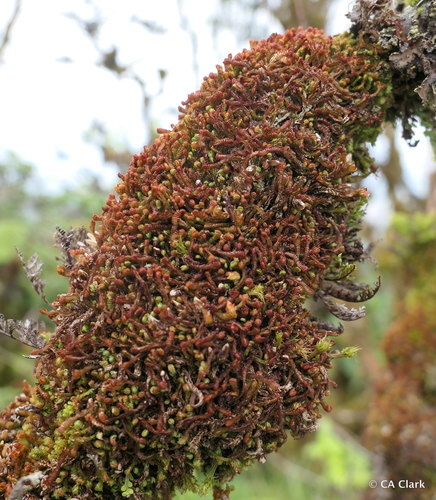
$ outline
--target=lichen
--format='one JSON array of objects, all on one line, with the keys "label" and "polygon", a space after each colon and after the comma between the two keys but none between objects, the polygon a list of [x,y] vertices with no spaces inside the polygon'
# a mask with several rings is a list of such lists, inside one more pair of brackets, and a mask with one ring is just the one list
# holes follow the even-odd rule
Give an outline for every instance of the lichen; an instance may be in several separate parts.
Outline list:
[{"label": "lichen", "polygon": [[328,295],[359,302],[373,295],[377,289],[350,281],[356,263],[366,256],[357,234],[368,191],[351,183],[376,170],[365,143],[375,141],[385,118],[397,116],[387,49],[347,33],[333,38],[313,28],[275,35],[224,61],[182,105],[178,123],[132,159],[130,168],[93,222],[90,236],[58,270],[69,279],[70,291],[58,296],[47,315],[57,326],[47,345],[35,351],[37,384],[23,395],[24,409],[13,403],[0,415],[3,440],[0,444],[0,494],[8,496],[17,479],[38,470],[45,473],[39,487],[25,498],[135,498],[167,500],[178,490],[228,492],[224,484],[255,461],[280,448],[288,434],[297,439],[316,429],[321,409],[331,410],[324,400],[333,384],[328,375],[332,357],[355,355],[356,348],[335,352],[333,339],[342,329],[312,317],[304,305],[308,298],[320,298],[339,318],[357,319],[362,310],[347,310],[329,300]]}]

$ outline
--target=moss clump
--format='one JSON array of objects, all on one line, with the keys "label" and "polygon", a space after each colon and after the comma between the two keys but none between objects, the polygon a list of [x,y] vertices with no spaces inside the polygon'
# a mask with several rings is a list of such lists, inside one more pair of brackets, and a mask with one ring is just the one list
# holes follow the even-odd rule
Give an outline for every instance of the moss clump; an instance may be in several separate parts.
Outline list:
[{"label": "moss clump", "polygon": [[[0,491],[9,492],[18,478],[37,470],[45,473],[35,498],[116,498],[171,499],[176,489],[200,491],[214,485],[217,492],[240,471],[280,447],[288,434],[296,438],[315,430],[320,408],[330,411],[324,400],[332,383],[328,375],[334,342],[327,339],[341,330],[312,318],[304,306],[306,298],[320,296],[340,318],[353,319],[360,315],[329,303],[327,294],[361,302],[375,291],[348,280],[356,262],[365,257],[357,233],[367,191],[349,183],[375,169],[364,142],[374,141],[391,105],[391,74],[384,49],[347,35],[333,38],[313,29],[270,36],[233,58],[229,57],[180,108],[180,122],[133,158],[130,167],[99,216],[95,216],[89,240],[71,253],[76,263],[59,268],[60,273],[69,277],[70,289],[55,301],[48,315],[57,326],[54,335],[38,353],[36,368],[37,384],[26,396],[28,404],[16,419],[19,432],[6,432],[0,448]],[[7,450],[18,445],[21,459],[13,459]],[[2,425],[11,416],[12,406],[3,413]]]}]

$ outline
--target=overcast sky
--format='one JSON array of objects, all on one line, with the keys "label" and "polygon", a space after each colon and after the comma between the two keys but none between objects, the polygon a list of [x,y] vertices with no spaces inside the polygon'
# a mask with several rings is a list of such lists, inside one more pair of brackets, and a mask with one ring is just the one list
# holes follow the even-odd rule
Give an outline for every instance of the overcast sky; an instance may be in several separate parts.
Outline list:
[{"label": "overcast sky", "polygon": [[[85,0],[80,0],[73,3],[65,0],[24,0],[0,72],[0,150],[12,150],[37,167],[51,188],[72,183],[77,172],[84,168],[108,175],[108,169],[103,167],[100,152],[92,145],[84,141],[84,135],[95,120],[103,123],[117,141],[128,144],[132,151],[140,151],[148,138],[144,126],[141,103],[142,96],[140,88],[131,78],[116,78],[113,73],[98,65],[101,56],[89,38],[83,32],[76,21],[64,15],[74,9],[74,14],[81,18],[92,20],[97,13]],[[177,120],[177,107],[186,96],[197,89],[203,76],[214,70],[217,63],[230,52],[235,53],[243,48],[244,42],[227,30],[213,40],[209,21],[215,10],[215,1],[186,0],[183,13],[193,34],[182,28],[177,0],[144,1],[140,0],[111,1],[104,0],[100,16],[105,21],[98,40],[98,46],[106,52],[115,47],[119,48],[119,64],[128,66],[146,82],[146,91],[152,97],[158,92],[161,82],[158,70],[166,70],[164,92],[153,100],[151,111],[154,126],[168,128]],[[0,0],[0,24],[2,31],[13,10],[14,0]],[[281,25],[265,14],[258,24],[265,25],[264,33],[281,30]],[[139,23],[131,21],[134,17],[155,24],[156,32],[144,29]],[[193,71],[193,51],[192,37],[196,38],[198,71]],[[108,184],[116,182],[115,170]]]}]

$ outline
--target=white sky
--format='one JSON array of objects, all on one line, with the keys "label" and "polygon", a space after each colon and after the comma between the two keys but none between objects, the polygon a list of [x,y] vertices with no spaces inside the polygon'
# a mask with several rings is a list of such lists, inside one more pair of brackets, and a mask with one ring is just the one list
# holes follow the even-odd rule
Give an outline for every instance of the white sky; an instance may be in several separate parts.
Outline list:
[{"label": "white sky", "polygon": [[[84,142],[85,133],[96,119],[104,124],[114,136],[127,143],[132,151],[140,151],[147,140],[142,113],[140,87],[128,78],[117,79],[110,71],[95,65],[100,59],[100,55],[75,21],[62,14],[73,10],[80,17],[92,20],[94,11],[84,0],[73,3],[65,0],[23,0],[23,6],[16,24],[0,70],[0,152],[10,150],[17,152],[21,158],[35,165],[50,190],[74,183],[80,169],[87,169],[110,178],[107,183],[109,190],[117,181],[115,167],[112,172],[103,166],[100,152],[92,145]],[[133,69],[147,84],[147,92],[152,96],[158,92],[160,82],[158,69],[167,70],[164,93],[153,100],[151,112],[155,126],[166,128],[177,121],[177,106],[200,85],[192,70],[193,51],[189,34],[181,28],[177,0],[146,1],[142,0],[104,0],[102,16],[105,21],[98,43],[105,51],[119,46],[119,62],[125,66],[134,63]],[[186,17],[193,23],[198,41],[199,76],[207,75],[230,52],[235,53],[243,48],[229,30],[224,31],[218,39],[219,50],[215,49],[208,20],[215,10],[215,1],[189,0],[185,2]],[[165,34],[152,34],[136,23],[131,22],[132,16],[154,22],[165,30]],[[0,0],[0,25],[2,30],[14,6],[14,0]],[[266,16],[258,22],[266,25],[265,34],[282,29],[279,24]],[[67,57],[71,58],[73,63],[63,63],[58,60]]]},{"label": "white sky", "polygon": [[[0,68],[0,155],[9,150],[15,151],[20,157],[34,165],[50,190],[74,184],[84,168],[102,176],[109,191],[117,183],[116,170],[103,166],[101,154],[96,147],[84,141],[85,133],[96,119],[105,124],[112,136],[128,144],[132,151],[140,151],[147,139],[142,116],[141,93],[138,84],[128,79],[117,79],[108,70],[95,65],[101,57],[75,21],[62,14],[73,10],[81,18],[92,19],[95,11],[86,0],[23,0],[22,8]],[[177,0],[105,0],[97,3],[103,5],[102,16],[105,22],[98,45],[106,51],[119,46],[120,64],[133,64],[134,71],[147,82],[147,90],[150,95],[156,94],[159,88],[158,69],[164,69],[168,72],[163,93],[153,100],[151,111],[154,126],[166,128],[177,121],[177,107],[186,96],[197,89],[200,83],[193,70],[193,50],[189,34],[181,26]],[[217,0],[185,0],[184,13],[197,38],[199,77],[206,75],[230,53],[235,54],[248,45],[248,41],[240,41],[234,32],[225,29],[214,39],[209,21],[217,7]],[[426,195],[428,175],[433,166],[428,142],[424,139],[417,148],[411,149],[404,145],[401,149],[408,181],[415,193],[422,196]],[[349,10],[350,0],[336,0],[328,31],[334,33],[346,29],[348,23],[343,14]],[[260,37],[282,29],[280,24],[262,11],[254,21]],[[368,215],[378,217],[385,197],[380,178],[369,182],[374,195]],[[14,0],[0,0],[0,33],[4,28],[14,6]],[[131,20],[132,16],[155,23],[165,29],[165,34],[152,34]],[[245,15],[240,11],[230,11],[231,16]],[[71,58],[71,63],[58,62],[65,57]],[[382,142],[377,149],[382,156],[383,146]]]}]

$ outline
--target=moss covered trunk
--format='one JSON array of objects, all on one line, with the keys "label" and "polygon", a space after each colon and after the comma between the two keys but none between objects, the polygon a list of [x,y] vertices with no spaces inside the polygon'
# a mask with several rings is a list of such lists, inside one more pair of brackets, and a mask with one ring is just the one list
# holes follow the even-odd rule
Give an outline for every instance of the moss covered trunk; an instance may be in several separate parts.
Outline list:
[{"label": "moss covered trunk", "polygon": [[411,135],[414,118],[421,116],[431,131],[434,122],[432,53],[425,38],[433,28],[434,1],[397,13],[387,9],[385,2],[361,2],[353,10],[351,31],[332,38],[315,29],[289,31],[252,44],[251,49],[229,58],[181,105],[179,122],[133,158],[130,167],[98,216],[94,216],[89,235],[72,246],[64,236],[65,263],[58,271],[69,279],[69,289],[45,312],[57,327],[42,348],[35,350],[37,382],[0,414],[0,498],[171,499],[177,489],[202,492],[214,486],[216,498],[229,496],[225,484],[251,463],[278,449],[289,435],[297,438],[315,430],[321,409],[331,411],[324,400],[333,384],[327,374],[334,357],[354,355],[353,348],[335,352],[333,339],[342,330],[312,317],[304,304],[309,297],[321,299],[333,314],[344,320],[361,318],[362,309],[346,309],[330,301],[329,295],[358,303],[372,296],[377,288],[351,281],[354,264],[366,257],[357,233],[368,192],[352,184],[376,169],[365,145],[376,140],[384,121],[401,118],[406,138]]}]

